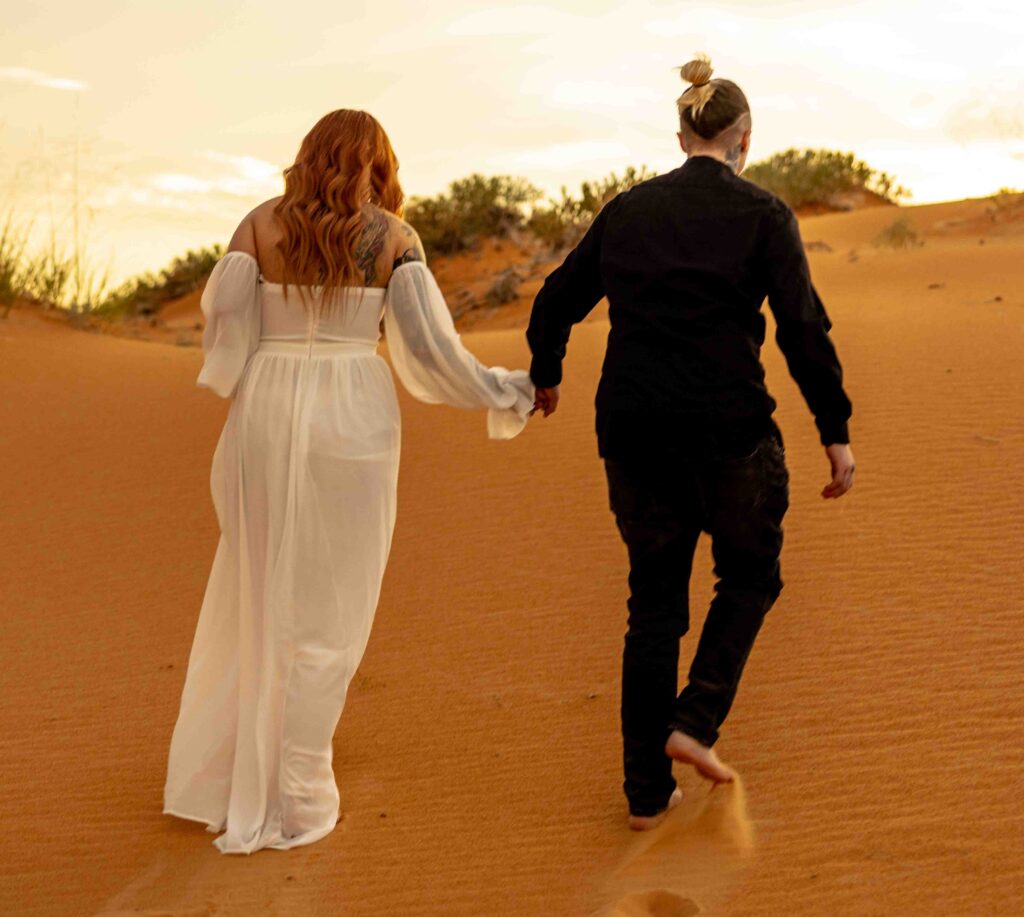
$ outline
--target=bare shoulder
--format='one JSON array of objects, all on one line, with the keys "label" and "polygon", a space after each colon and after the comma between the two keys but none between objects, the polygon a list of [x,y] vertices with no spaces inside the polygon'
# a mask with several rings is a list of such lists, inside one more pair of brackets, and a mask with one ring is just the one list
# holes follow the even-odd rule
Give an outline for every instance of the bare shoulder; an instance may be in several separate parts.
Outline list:
[{"label": "bare shoulder", "polygon": [[257,242],[257,225],[268,222],[272,217],[274,208],[282,198],[276,197],[260,204],[252,210],[242,219],[231,238],[227,251],[239,251],[247,253],[254,257],[258,257]]},{"label": "bare shoulder", "polygon": [[393,242],[394,262],[393,267],[397,267],[403,264],[413,261],[425,262],[426,258],[422,242],[417,232],[411,225],[401,218],[392,214],[388,214],[391,227],[391,235]]}]

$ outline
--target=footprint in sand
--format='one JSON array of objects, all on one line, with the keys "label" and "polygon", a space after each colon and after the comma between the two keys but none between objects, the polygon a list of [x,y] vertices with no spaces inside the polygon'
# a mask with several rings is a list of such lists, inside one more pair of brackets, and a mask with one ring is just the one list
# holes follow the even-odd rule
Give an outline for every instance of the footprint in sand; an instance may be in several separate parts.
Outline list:
[{"label": "footprint in sand", "polygon": [[745,870],[754,848],[753,826],[747,814],[743,783],[738,776],[733,783],[707,789],[704,781],[685,789],[683,802],[674,808],[657,827],[631,840],[619,864],[607,878],[601,894],[611,906],[600,912],[604,917],[680,917],[702,913],[705,908],[714,907],[735,885]]},{"label": "footprint in sand", "polygon": [[631,895],[618,902],[610,917],[693,917],[701,912],[701,908],[692,900],[665,890],[654,890]]}]

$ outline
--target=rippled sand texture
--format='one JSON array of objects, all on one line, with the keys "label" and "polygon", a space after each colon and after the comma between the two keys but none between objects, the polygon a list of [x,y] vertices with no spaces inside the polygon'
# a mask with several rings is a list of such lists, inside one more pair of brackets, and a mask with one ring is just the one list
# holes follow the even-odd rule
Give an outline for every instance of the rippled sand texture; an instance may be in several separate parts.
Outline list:
[{"label": "rippled sand texture", "polygon": [[[1021,634],[1024,464],[1024,235],[986,223],[980,203],[907,210],[926,243],[912,250],[875,249],[870,240],[897,215],[888,208],[805,220],[804,237],[830,246],[812,254],[814,275],[832,315],[856,413],[852,428],[859,469],[856,490],[837,504],[819,499],[827,469],[812,424],[772,342],[765,353],[793,475],[781,597],[764,628],[718,750],[743,776],[743,786],[716,790],[681,772],[686,801],[652,837],[626,831],[618,731],[619,656],[625,617],[625,551],[616,536],[592,434],[592,401],[607,327],[600,318],[579,329],[570,346],[561,410],[507,445],[485,440],[483,416],[403,401],[404,435],[398,529],[374,634],[336,737],[334,758],[345,817],[330,837],[310,847],[238,858],[219,855],[201,826],[160,814],[166,752],[217,531],[206,483],[226,404],[193,385],[201,356],[191,349],[79,333],[20,309],[0,325],[0,649],[0,812],[0,912],[7,914],[289,915],[815,915],[1010,915],[1024,912],[1024,639]],[[478,331],[465,340],[485,361],[525,365],[521,330]],[[701,543],[692,587],[697,627],[712,586],[707,544]]]}]

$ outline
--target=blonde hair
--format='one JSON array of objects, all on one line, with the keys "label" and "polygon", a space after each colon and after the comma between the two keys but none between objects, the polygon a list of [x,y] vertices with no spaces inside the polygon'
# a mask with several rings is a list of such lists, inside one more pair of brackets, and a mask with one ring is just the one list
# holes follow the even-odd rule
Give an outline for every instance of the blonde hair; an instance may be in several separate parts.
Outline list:
[{"label": "blonde hair", "polygon": [[365,229],[367,203],[400,217],[404,198],[397,176],[398,162],[384,128],[366,111],[341,109],[324,115],[304,137],[294,164],[284,170],[285,193],[273,210],[284,231],[276,246],[283,260],[283,285],[286,296],[289,284],[297,285],[305,303],[303,283],[314,282],[323,287],[325,301],[332,304],[342,288],[361,285],[363,277],[354,252]]},{"label": "blonde hair", "polygon": [[749,104],[742,90],[732,81],[721,79],[712,79],[713,70],[710,59],[706,54],[697,54],[695,58],[679,68],[682,80],[691,84],[676,100],[682,130],[694,133],[705,140],[711,140],[736,123],[738,119],[750,111]]}]

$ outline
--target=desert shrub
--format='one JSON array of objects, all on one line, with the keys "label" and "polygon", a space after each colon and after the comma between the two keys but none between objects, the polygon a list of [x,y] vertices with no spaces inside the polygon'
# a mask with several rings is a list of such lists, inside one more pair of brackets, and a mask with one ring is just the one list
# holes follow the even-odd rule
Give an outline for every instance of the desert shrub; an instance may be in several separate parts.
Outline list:
[{"label": "desert shrub", "polygon": [[1008,187],[1004,187],[991,196],[991,206],[987,209],[994,221],[1004,216],[1016,213],[1024,208],[1024,191]]},{"label": "desert shrub", "polygon": [[836,196],[847,192],[860,190],[871,192],[892,203],[908,195],[907,190],[895,184],[894,178],[886,173],[876,170],[848,153],[819,149],[790,149],[747,167],[743,173],[743,177],[778,196],[793,208],[815,204],[832,205]]},{"label": "desert shrub", "polygon": [[904,249],[918,247],[924,244],[914,227],[905,217],[901,217],[882,230],[873,240],[873,244],[877,247],[888,247],[896,249]]},{"label": "desert shrub", "polygon": [[26,260],[25,289],[29,299],[52,306],[60,306],[65,304],[74,271],[73,259],[55,243],[51,242],[49,246]]},{"label": "desert shrub", "polygon": [[55,244],[51,245],[26,260],[25,285],[25,293],[29,299],[52,306],[60,306],[66,303],[74,270],[73,260]]},{"label": "desert shrub", "polygon": [[405,218],[418,232],[428,256],[439,254],[452,254],[472,247],[479,238],[486,236],[503,236],[525,225],[527,210],[540,196],[541,192],[525,179],[511,176],[486,176],[475,174],[452,182],[448,190],[432,197],[412,197],[406,207]]},{"label": "desert shrub", "polygon": [[621,177],[613,173],[600,180],[582,182],[578,196],[570,194],[564,185],[561,189],[561,197],[535,209],[529,220],[529,229],[541,240],[556,250],[576,244],[605,204],[620,193],[657,175],[645,166],[638,168],[628,167]]},{"label": "desert shrub", "polygon": [[156,273],[148,273],[131,278],[107,296],[96,311],[101,315],[108,316],[150,314],[158,310],[164,303],[182,296],[202,286],[223,254],[223,248],[219,243],[206,247],[188,251],[182,256],[175,258],[167,267]]},{"label": "desert shrub", "polygon": [[27,277],[26,251],[28,239],[28,228],[15,223],[13,215],[9,212],[0,231],[0,304],[3,308],[3,317],[7,317],[15,300],[26,295]]},{"label": "desert shrub", "polygon": [[503,305],[513,301],[517,298],[519,285],[522,281],[522,277],[514,268],[510,267],[498,274],[487,294],[487,302],[493,306]]},{"label": "desert shrub", "polygon": [[0,305],[6,318],[16,299],[29,300],[52,307],[65,307],[74,313],[84,314],[97,307],[103,299],[107,286],[107,276],[90,267],[82,249],[63,248],[52,229],[46,244],[32,251],[29,246],[32,224],[15,221],[13,212],[9,211],[0,230]]}]

